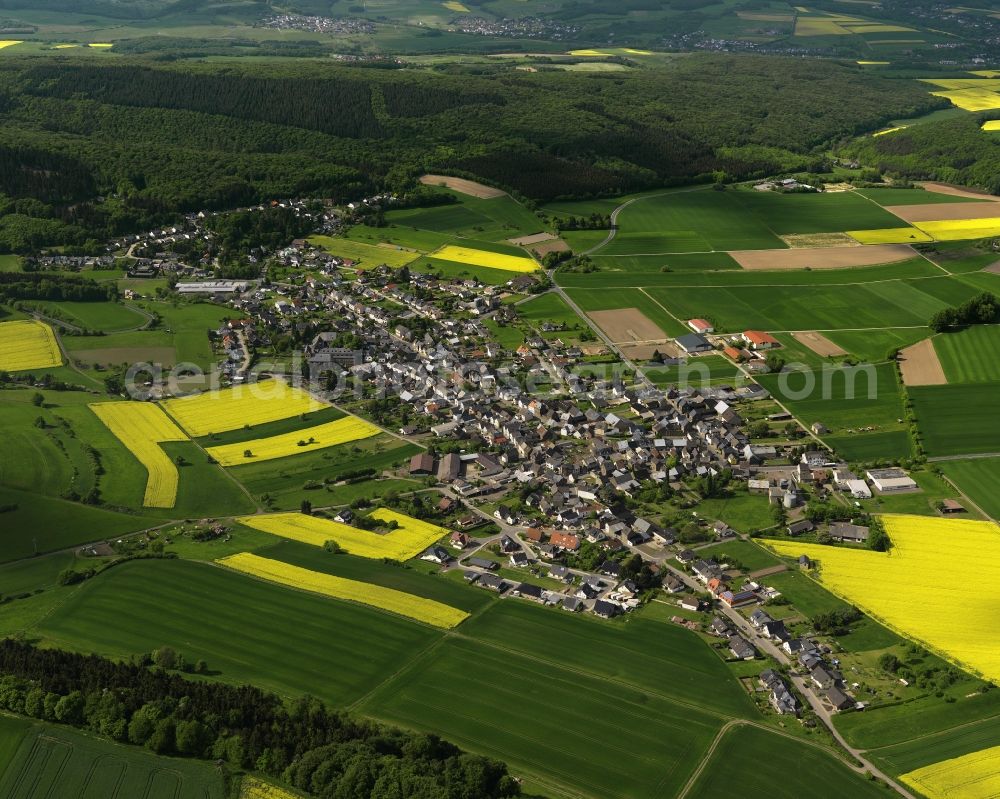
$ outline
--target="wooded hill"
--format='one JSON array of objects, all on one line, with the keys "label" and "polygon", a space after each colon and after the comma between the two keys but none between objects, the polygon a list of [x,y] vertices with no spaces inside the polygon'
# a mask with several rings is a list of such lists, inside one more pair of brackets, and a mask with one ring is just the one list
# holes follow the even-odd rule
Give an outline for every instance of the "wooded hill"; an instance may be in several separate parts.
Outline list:
[{"label": "wooded hill", "polygon": [[[227,207],[279,196],[308,195],[347,200],[383,189],[402,190],[424,171],[463,173],[537,199],[603,195],[692,180],[752,177],[784,170],[806,170],[818,163],[817,146],[878,127],[889,119],[915,115],[947,104],[921,89],[828,62],[753,57],[696,55],[676,59],[662,67],[615,73],[521,73],[502,66],[387,70],[301,62],[156,64],[127,58],[100,65],[81,60],[4,59],[0,67],[0,193],[0,215],[0,249],[26,250],[45,237],[52,243],[79,243],[149,226],[180,210]],[[79,201],[92,192],[108,198],[100,204]]]}]

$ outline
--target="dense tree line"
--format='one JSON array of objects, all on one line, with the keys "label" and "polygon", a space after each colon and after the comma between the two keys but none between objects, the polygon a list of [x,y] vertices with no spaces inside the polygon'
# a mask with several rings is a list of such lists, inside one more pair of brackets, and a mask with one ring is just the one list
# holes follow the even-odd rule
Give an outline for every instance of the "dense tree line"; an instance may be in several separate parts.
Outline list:
[{"label": "dense tree line", "polygon": [[983,292],[960,305],[944,309],[934,314],[929,323],[931,328],[935,332],[944,332],[948,330],[979,324],[991,324],[1000,321],[1000,302],[994,294],[987,292]]},{"label": "dense tree line", "polygon": [[103,285],[89,279],[82,279],[75,277],[38,273],[0,272],[0,301],[10,302],[24,300],[93,302],[113,301],[118,299],[117,287],[112,283]]},{"label": "dense tree line", "polygon": [[286,246],[294,240],[311,232],[315,226],[315,221],[288,208],[274,207],[260,211],[249,211],[224,214],[207,219],[206,225],[216,236],[215,243],[220,251],[220,258],[225,262],[262,248],[271,252]]},{"label": "dense tree line", "polygon": [[[157,753],[225,760],[236,768],[256,770],[281,779],[318,798],[367,797],[374,799],[494,799],[518,795],[519,789],[502,762],[468,754],[432,735],[406,732],[329,709],[317,700],[306,698],[288,702],[254,687],[190,680],[161,668],[151,668],[151,656],[135,662],[116,662],[100,657],[39,648],[8,638],[0,643],[0,708],[10,712],[84,728],[121,742],[141,745]],[[168,669],[180,663],[172,649],[157,650],[155,661]]]},{"label": "dense tree line", "polygon": [[43,243],[76,246],[166,223],[180,211],[227,208],[287,196],[321,196],[344,202],[385,190],[404,194],[424,171],[444,172],[484,180],[534,200],[598,196],[685,182],[742,179],[791,169],[809,171],[821,165],[823,147],[896,118],[912,116],[946,104],[922,89],[827,62],[701,54],[639,71],[588,74],[552,71],[526,75],[501,64],[399,70],[288,61],[244,64],[203,62],[160,64],[124,57],[108,63],[79,59],[5,58],[0,64],[0,94],[7,109],[0,118],[0,184],[0,191],[16,203],[30,199],[42,205],[5,208],[0,221],[0,249],[24,251]]}]

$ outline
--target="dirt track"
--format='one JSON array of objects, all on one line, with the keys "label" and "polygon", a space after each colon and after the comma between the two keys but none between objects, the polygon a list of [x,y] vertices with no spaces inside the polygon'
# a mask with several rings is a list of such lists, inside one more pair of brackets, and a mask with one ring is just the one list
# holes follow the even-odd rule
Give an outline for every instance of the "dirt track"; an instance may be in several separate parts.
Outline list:
[{"label": "dirt track", "polygon": [[507,194],[501,190],[468,180],[449,176],[428,174],[420,177],[420,182],[426,185],[438,186],[442,185],[464,194],[482,199],[494,198],[503,196]]},{"label": "dirt track", "polygon": [[1000,216],[1000,204],[987,202],[970,202],[968,203],[940,203],[905,206],[887,206],[886,210],[907,222],[915,223],[920,222],[948,220],[962,220],[986,218],[995,218]]},{"label": "dirt track", "polygon": [[823,357],[836,357],[848,355],[848,352],[820,333],[814,332],[801,332],[792,334],[793,338],[814,352]]},{"label": "dirt track", "polygon": [[984,192],[965,188],[943,183],[926,181],[917,183],[925,189],[925,190],[941,194],[964,197],[981,200],[987,200],[996,202],[1000,202],[1000,197],[995,196]]},{"label": "dirt track", "polygon": [[658,342],[665,342],[668,338],[667,334],[639,310],[635,308],[625,308],[621,309],[588,312],[589,317],[597,324],[615,344],[640,344]]},{"label": "dirt track", "polygon": [[808,248],[781,250],[734,251],[729,254],[746,270],[792,270],[809,268],[814,269],[837,269],[869,266],[899,262],[913,258],[916,254],[908,245],[898,244],[887,244],[883,245]]},{"label": "dirt track", "polygon": [[947,380],[933,344],[933,340],[929,338],[901,350],[899,355],[900,369],[904,384],[908,386],[941,385],[947,384]]}]

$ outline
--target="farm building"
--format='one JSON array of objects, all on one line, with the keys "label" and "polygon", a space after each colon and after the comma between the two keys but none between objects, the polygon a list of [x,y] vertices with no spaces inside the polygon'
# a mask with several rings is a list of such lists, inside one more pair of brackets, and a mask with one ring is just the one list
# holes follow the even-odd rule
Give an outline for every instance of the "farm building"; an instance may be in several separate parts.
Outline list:
[{"label": "farm building", "polygon": [[694,319],[688,320],[687,325],[690,328],[697,334],[703,335],[705,334],[714,332],[714,326],[709,322],[703,319],[697,318],[699,319]]},{"label": "farm building", "polygon": [[829,532],[832,539],[842,542],[848,542],[859,543],[867,541],[869,533],[869,527],[838,522],[838,523],[831,524]]},{"label": "farm building", "polygon": [[776,348],[781,346],[778,340],[766,332],[749,330],[743,333],[741,337],[746,344],[755,350],[764,350]]},{"label": "farm building", "polygon": [[880,493],[887,493],[919,489],[918,484],[901,469],[887,469],[871,470],[867,472],[867,477]]},{"label": "farm building", "polygon": [[433,473],[435,464],[434,456],[428,453],[420,453],[411,458],[409,470],[409,475],[429,475]]},{"label": "farm building", "polygon": [[683,350],[688,353],[695,353],[708,351],[712,349],[712,346],[702,335],[696,334],[689,334],[675,339],[677,345]]},{"label": "farm building", "polygon": [[723,353],[732,360],[737,362],[741,362],[750,356],[743,350],[733,346],[728,346],[724,348]]},{"label": "farm building", "polygon": [[851,479],[846,481],[846,490],[856,499],[871,499],[873,495],[870,488],[864,480],[856,479]]}]

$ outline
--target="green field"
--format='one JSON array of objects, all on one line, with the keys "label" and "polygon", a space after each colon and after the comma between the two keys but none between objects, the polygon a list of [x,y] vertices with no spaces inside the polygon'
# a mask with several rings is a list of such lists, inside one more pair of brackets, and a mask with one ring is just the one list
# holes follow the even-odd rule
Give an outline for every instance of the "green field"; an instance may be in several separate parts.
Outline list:
[{"label": "green field", "polygon": [[119,302],[44,302],[36,304],[40,311],[45,314],[82,328],[110,332],[141,327],[147,320],[145,316]]},{"label": "green field", "polygon": [[658,365],[652,362],[642,370],[652,382],[660,386],[683,384],[693,386],[710,385],[724,383],[738,383],[746,380],[745,376],[739,371],[731,360],[724,356],[711,354],[688,359],[683,365]]},{"label": "green field", "polygon": [[391,565],[369,558],[357,557],[343,553],[331,554],[320,548],[293,541],[282,540],[268,535],[272,542],[253,550],[256,554],[312,570],[395,589],[407,593],[428,598],[472,613],[485,607],[496,600],[494,595],[487,591],[469,589],[462,581],[408,566]]},{"label": "green field", "polygon": [[881,330],[849,331],[834,331],[824,334],[829,339],[840,346],[862,362],[877,363],[885,361],[890,353],[920,341],[930,335],[930,328],[889,328]]},{"label": "green field", "polygon": [[481,199],[441,190],[458,198],[459,203],[386,212],[386,222],[397,228],[405,227],[453,236],[491,241],[499,241],[542,232],[545,227],[544,223],[533,213],[509,196]]},{"label": "green field", "polygon": [[785,248],[785,244],[761,221],[749,214],[734,192],[699,191],[672,193],[640,199],[630,204],[618,216],[619,231],[613,240],[597,252],[602,255],[647,255],[661,253],[680,253],[750,249]]},{"label": "green field", "polygon": [[[367,699],[361,707],[362,712],[406,727],[436,732],[464,747],[504,759],[514,769],[570,790],[576,795],[598,799],[640,799],[676,795],[720,726],[720,719],[692,705],[678,705],[654,693],[614,683],[508,651],[457,638],[446,641]],[[603,736],[595,728],[598,718],[615,732]]]},{"label": "green field", "polygon": [[436,631],[366,607],[281,587],[208,565],[178,559],[124,563],[81,585],[70,602],[62,603],[31,632],[52,644],[86,652],[95,651],[112,656],[127,656],[169,645],[191,660],[206,659],[211,673],[228,682],[249,682],[286,696],[309,693],[335,705],[350,703],[377,685],[440,635]]},{"label": "green field", "polygon": [[1000,326],[973,326],[960,331],[943,333],[934,338],[934,346],[949,383],[979,383],[1000,381]]},{"label": "green field", "polygon": [[280,435],[299,430],[303,430],[343,418],[346,414],[338,409],[331,406],[313,412],[265,423],[220,433],[216,433],[197,439],[203,447],[218,446]]},{"label": "green field", "polygon": [[566,325],[566,331],[542,333],[544,337],[549,338],[560,337],[564,339],[573,337],[573,333],[589,329],[585,322],[572,310],[557,293],[546,293],[520,304],[516,308],[519,317],[527,322],[540,331],[540,323],[547,322]]},{"label": "green field", "polygon": [[787,194],[746,190],[680,192],[638,199],[623,209],[618,218],[619,232],[608,245],[598,250],[598,255],[641,255],[783,248],[787,246],[779,237],[785,235],[838,232],[846,230],[875,229],[898,226],[898,219],[874,203],[851,192],[806,194]]},{"label": "green field", "polygon": [[777,785],[782,795],[814,797],[818,799],[874,799],[887,796],[884,788],[850,772],[843,763],[827,752],[781,735],[750,726],[737,726],[726,731],[688,796],[709,799],[730,794],[734,780],[739,783],[739,795],[751,799],[764,799],[775,795]]},{"label": "green field", "polygon": [[122,745],[68,728],[10,719],[3,716],[0,720],[0,756],[5,754],[3,728],[21,727],[21,742],[9,760],[0,761],[0,769],[6,764],[0,779],[0,794],[9,799],[40,799],[57,796],[62,799],[177,799],[182,796],[203,799],[223,799],[225,792],[221,773],[207,762],[193,760],[159,757],[138,747]]},{"label": "green field", "polygon": [[894,364],[884,363],[853,368],[795,371],[760,376],[757,380],[808,427],[817,422],[824,424],[830,432],[828,440],[842,456],[852,460],[866,460],[872,457],[906,457],[909,453],[909,440],[904,426],[898,420],[904,415],[898,378]]},{"label": "green field", "polygon": [[909,189],[876,188],[860,189],[856,193],[873,201],[883,206],[900,206],[945,203],[959,203],[978,202],[970,198],[928,191],[919,188]]},{"label": "green field", "polygon": [[738,271],[743,268],[727,253],[721,252],[650,255],[621,255],[617,256],[593,255],[590,260],[603,271],[614,273],[622,272],[642,274],[645,281],[645,273],[674,272],[697,273],[716,271]]},{"label": "green field", "polygon": [[355,261],[359,267],[366,269],[376,267],[383,264],[396,268],[406,265],[418,257],[420,253],[398,247],[373,245],[350,240],[345,238],[316,235],[309,238],[310,243],[320,247],[334,256],[351,259]]},{"label": "green field", "polygon": [[746,571],[753,571],[767,568],[777,565],[781,562],[776,556],[755,543],[748,541],[735,540],[724,542],[707,547],[699,548],[698,555],[702,558],[713,558],[721,562],[731,563],[739,562]]},{"label": "green field", "polygon": [[[332,485],[341,475],[368,468],[380,471],[400,464],[421,450],[414,445],[402,443],[396,438],[384,434],[345,445],[232,468],[227,471],[258,498],[266,494],[273,497],[277,509],[297,509],[303,499],[308,499],[317,507],[335,504],[328,492],[338,490]],[[380,485],[370,482],[361,485]]]},{"label": "green field", "polygon": [[713,322],[717,331],[738,331],[749,329],[776,331],[838,330],[868,328],[876,329],[926,325],[933,314],[949,305],[960,303],[976,294],[978,290],[961,279],[942,276],[938,278],[888,281],[877,283],[830,285],[764,285],[732,287],[699,287],[653,288],[648,292],[679,318],[705,318]]},{"label": "green field", "polygon": [[1000,419],[995,412],[997,392],[1000,388],[999,383],[978,383],[967,385],[949,385],[912,387],[908,389],[926,452],[930,456],[972,454],[1000,452]]},{"label": "green field", "polygon": [[994,519],[1000,519],[1000,493],[996,490],[1000,482],[1000,458],[979,458],[964,460],[946,461],[936,464],[950,480],[963,492],[982,508],[984,512]]},{"label": "green field", "polygon": [[721,498],[703,499],[698,506],[698,514],[706,518],[722,520],[737,530],[745,533],[755,529],[763,529],[769,527],[774,523],[766,497],[743,491],[735,491],[728,496]]},{"label": "green field", "polygon": [[[675,269],[671,265],[668,271],[661,271],[661,260],[683,258],[685,263],[692,263],[687,259],[730,258],[727,253],[708,253],[671,256],[593,256],[591,260],[603,271],[587,272],[556,272],[556,283],[567,288],[616,288],[639,287],[709,288],[776,287],[804,287],[869,284],[892,280],[943,277],[942,271],[923,258],[916,258],[894,264],[834,270],[792,270],[770,271],[709,268],[703,269]],[[634,264],[634,271],[628,267]]]},{"label": "green field", "polygon": [[[953,729],[930,733],[900,743],[871,750],[868,755],[878,764],[892,773],[901,774],[944,760],[957,757],[994,746],[1000,735],[1000,715],[977,722],[971,722]],[[977,708],[978,714],[989,709],[998,710],[997,702],[989,702],[990,708]],[[974,699],[987,701],[985,696]]]}]

